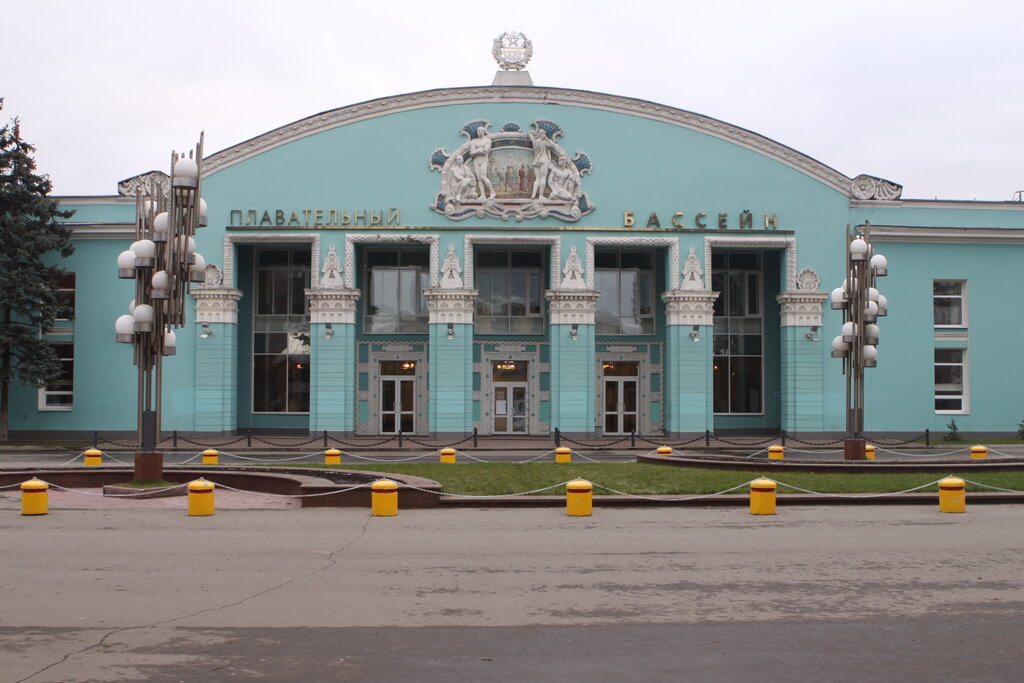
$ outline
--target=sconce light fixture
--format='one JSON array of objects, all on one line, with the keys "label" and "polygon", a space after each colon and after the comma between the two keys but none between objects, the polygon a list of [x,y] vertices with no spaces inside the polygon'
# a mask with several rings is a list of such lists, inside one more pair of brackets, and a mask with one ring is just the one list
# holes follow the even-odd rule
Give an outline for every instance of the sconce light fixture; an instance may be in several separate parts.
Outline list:
[{"label": "sconce light fixture", "polygon": [[693,325],[689,334],[690,339],[695,342],[700,341],[700,325]]},{"label": "sconce light fixture", "polygon": [[203,320],[200,324],[202,331],[199,338],[206,339],[213,335],[214,331],[210,329],[209,322]]},{"label": "sconce light fixture", "polygon": [[334,333],[333,324],[329,322],[325,324],[325,328],[324,339],[329,340],[333,339]]},{"label": "sconce light fixture", "polygon": [[576,322],[571,325],[569,336],[572,341],[577,341],[579,338],[579,326]]},{"label": "sconce light fixture", "polygon": [[820,326],[811,326],[810,331],[805,333],[805,337],[809,340],[813,342],[819,342],[820,338],[817,335]]},{"label": "sconce light fixture", "polygon": [[453,339],[455,335],[454,323],[450,322],[447,325],[447,339]]}]

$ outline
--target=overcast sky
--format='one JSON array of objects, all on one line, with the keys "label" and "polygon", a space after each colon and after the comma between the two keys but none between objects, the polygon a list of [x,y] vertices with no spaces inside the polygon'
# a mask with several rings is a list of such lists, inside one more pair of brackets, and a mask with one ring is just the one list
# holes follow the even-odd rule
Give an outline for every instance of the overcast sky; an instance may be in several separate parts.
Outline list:
[{"label": "overcast sky", "polygon": [[208,154],[315,113],[379,97],[433,88],[490,85],[497,67],[490,54],[492,40],[503,31],[522,30],[535,44],[529,69],[535,85],[585,89],[650,100],[714,117],[770,137],[851,176],[866,172],[905,185],[904,197],[1007,200],[1024,186],[1024,39],[1024,2],[1013,0],[708,1],[470,2],[384,0],[369,2],[287,0],[141,2],[23,0],[6,3],[0,17],[2,119],[21,117],[23,137],[36,146],[39,170],[49,174],[58,195],[115,194],[117,181],[153,169],[168,170],[170,150],[189,149],[204,129]]}]

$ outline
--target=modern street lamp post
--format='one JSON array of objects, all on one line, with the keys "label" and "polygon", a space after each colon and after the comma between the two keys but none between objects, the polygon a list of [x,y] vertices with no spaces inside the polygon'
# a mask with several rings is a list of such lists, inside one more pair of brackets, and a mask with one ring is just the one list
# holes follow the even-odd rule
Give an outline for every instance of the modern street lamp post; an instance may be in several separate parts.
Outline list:
[{"label": "modern street lamp post", "polygon": [[129,314],[120,316],[115,323],[116,341],[133,345],[133,361],[138,369],[138,428],[140,448],[135,457],[135,481],[160,481],[163,476],[163,455],[155,450],[161,428],[162,358],[176,354],[175,329],[184,325],[186,297],[192,282],[203,282],[206,261],[197,253],[194,236],[198,228],[206,225],[206,204],[200,197],[200,183],[203,152],[202,133],[196,148],[186,156],[172,152],[169,190],[148,194],[142,186],[136,193],[136,219],[135,240],[129,249],[118,255],[118,278],[135,280],[135,297],[129,305]]},{"label": "modern street lamp post", "polygon": [[846,377],[846,430],[849,436],[844,442],[844,459],[849,460],[865,460],[864,418],[865,400],[864,371],[877,365],[880,330],[876,319],[887,314],[887,299],[875,288],[877,278],[887,275],[887,258],[881,254],[875,254],[870,240],[870,225],[864,224],[847,233],[846,277],[841,286],[831,292],[831,308],[844,311],[841,334],[832,340],[832,357],[843,358],[843,372]]}]

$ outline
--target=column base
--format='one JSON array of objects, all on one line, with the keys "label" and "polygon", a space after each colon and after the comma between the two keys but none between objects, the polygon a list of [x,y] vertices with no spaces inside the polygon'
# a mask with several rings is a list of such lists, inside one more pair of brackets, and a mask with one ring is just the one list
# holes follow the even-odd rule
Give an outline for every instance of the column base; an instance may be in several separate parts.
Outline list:
[{"label": "column base", "polygon": [[844,442],[844,460],[867,460],[865,448],[866,444],[866,440],[862,439],[846,439]]},{"label": "column base", "polygon": [[155,482],[163,480],[163,453],[159,452],[136,452],[134,462],[134,481],[143,482]]}]

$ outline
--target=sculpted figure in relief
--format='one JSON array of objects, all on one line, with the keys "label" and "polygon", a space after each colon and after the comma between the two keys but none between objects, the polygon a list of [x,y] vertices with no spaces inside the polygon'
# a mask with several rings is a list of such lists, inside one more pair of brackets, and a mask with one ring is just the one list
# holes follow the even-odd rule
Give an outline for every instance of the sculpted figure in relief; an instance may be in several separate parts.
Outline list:
[{"label": "sculpted figure in relief", "polygon": [[685,261],[683,271],[683,278],[681,284],[681,289],[685,291],[702,291],[705,289],[702,277],[702,270],[698,259],[695,252],[695,248],[691,247]]},{"label": "sculpted figure in relief", "polygon": [[459,289],[463,288],[464,284],[461,274],[461,269],[455,249],[453,245],[449,244],[442,270],[442,276],[440,286],[443,289]]},{"label": "sculpted figure in relief", "polygon": [[551,143],[548,139],[546,132],[542,129],[537,129],[529,133],[533,151],[532,165],[535,176],[531,197],[533,199],[543,199],[545,190],[548,185],[548,177],[552,166],[550,152]]},{"label": "sculpted figure in relief", "polygon": [[456,155],[453,159],[446,178],[447,188],[446,194],[451,197],[456,201],[461,202],[466,198],[469,191],[476,183],[476,179],[470,169],[466,166],[465,161],[461,155]]},{"label": "sculpted figure in relief", "polygon": [[579,172],[566,155],[560,155],[558,159],[557,166],[551,170],[549,175],[551,191],[549,196],[553,199],[560,199],[571,201],[579,196],[580,188]]},{"label": "sculpted figure in relief", "polygon": [[468,144],[468,149],[470,156],[470,169],[474,178],[476,190],[480,198],[494,199],[496,194],[488,175],[489,156],[492,146],[492,142],[485,127],[481,126],[477,128],[478,137],[471,139]]},{"label": "sculpted figure in relief", "polygon": [[339,289],[343,287],[342,271],[340,260],[333,244],[329,246],[329,251],[324,263],[320,283],[321,288]]}]

